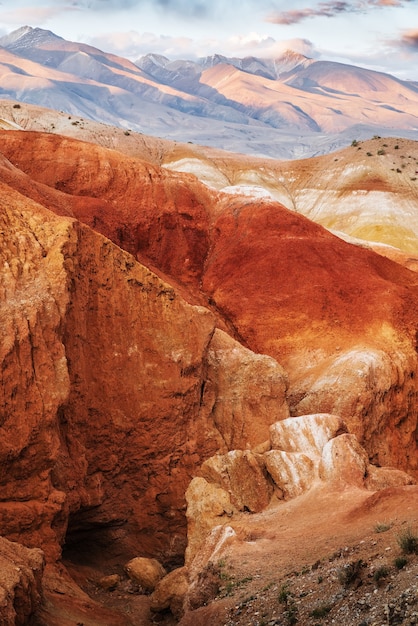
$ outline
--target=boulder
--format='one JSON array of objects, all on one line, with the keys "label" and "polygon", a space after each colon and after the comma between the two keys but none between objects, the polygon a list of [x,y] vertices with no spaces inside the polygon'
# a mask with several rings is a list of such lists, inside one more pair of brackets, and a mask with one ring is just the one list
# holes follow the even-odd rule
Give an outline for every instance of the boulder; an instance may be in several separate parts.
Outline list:
[{"label": "boulder", "polygon": [[395,469],[397,468],[383,467],[377,467],[373,465],[368,465],[365,483],[366,488],[372,491],[376,491],[388,488],[389,487],[397,487],[416,484],[416,480],[411,476],[405,472]]},{"label": "boulder", "polygon": [[227,450],[253,448],[263,443],[269,436],[269,426],[275,422],[287,418],[289,411],[286,399],[287,379],[283,368],[271,357],[261,354],[256,354],[243,346],[223,331],[216,329],[209,346],[207,362],[208,367],[203,400],[209,409],[207,420],[213,420],[214,425],[221,435],[221,441]]},{"label": "boulder", "polygon": [[364,481],[366,477],[369,463],[367,453],[360,445],[356,437],[350,434],[343,434],[329,441],[323,448],[321,460],[319,466],[319,477],[324,481],[334,485],[342,485],[346,484],[356,486],[360,488],[364,487]]},{"label": "boulder", "polygon": [[201,475],[209,481],[218,484],[230,494],[231,501],[235,508],[241,511],[258,512],[267,507],[272,495],[272,486],[267,476],[261,455],[256,455],[248,450],[233,450],[224,455],[215,455],[203,463],[201,467]]},{"label": "boulder", "polygon": [[101,578],[98,582],[99,587],[106,591],[114,591],[117,587],[121,581],[121,577],[117,574],[110,574],[112,575],[105,576]]},{"label": "boulder", "polygon": [[188,541],[185,556],[186,565],[192,560],[205,541],[207,536],[213,528],[223,524],[233,515],[236,510],[232,504],[230,494],[220,486],[209,482],[202,477],[196,477],[190,483],[186,491],[187,508],[186,513],[188,526],[187,531]]},{"label": "boulder", "polygon": [[274,424],[270,427],[271,448],[291,453],[300,452],[312,457],[320,456],[326,443],[331,439],[344,432],[347,432],[347,428],[341,418],[335,415],[329,414],[312,414],[296,417],[292,417]]},{"label": "boulder", "polygon": [[310,489],[317,475],[317,467],[312,458],[303,453],[296,453],[286,452],[279,450],[272,450],[265,453],[263,457],[267,471],[273,480],[276,487],[279,491],[279,497],[286,499],[290,499],[298,496]]},{"label": "boulder", "polygon": [[169,609],[176,619],[180,619],[184,612],[184,601],[189,588],[188,573],[187,567],[182,567],[174,570],[165,576],[157,583],[153,592],[150,597],[151,606],[151,610],[158,613]]},{"label": "boulder", "polygon": [[135,557],[126,564],[124,568],[130,579],[141,586],[145,591],[153,591],[158,583],[167,573],[163,566],[156,559],[141,557]]}]

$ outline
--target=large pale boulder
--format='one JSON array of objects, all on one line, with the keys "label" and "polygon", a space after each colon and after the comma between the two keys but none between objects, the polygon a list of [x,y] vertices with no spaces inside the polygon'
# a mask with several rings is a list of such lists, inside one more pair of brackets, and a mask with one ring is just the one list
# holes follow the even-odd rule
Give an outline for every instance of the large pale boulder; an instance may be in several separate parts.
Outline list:
[{"label": "large pale boulder", "polygon": [[276,487],[279,491],[279,494],[285,499],[290,499],[302,494],[312,486],[317,474],[317,466],[312,458],[303,453],[298,453],[286,452],[279,450],[272,450],[265,453],[263,457],[267,471],[273,480]]},{"label": "large pale boulder", "polygon": [[40,606],[42,598],[42,579],[45,562],[43,551],[37,549],[29,549],[17,543],[0,538],[0,624],[4,625],[25,626],[31,622],[35,612]]},{"label": "large pale boulder", "polygon": [[348,484],[363,488],[367,473],[368,463],[368,457],[366,451],[360,445],[355,435],[347,434],[343,434],[329,441],[324,447],[322,453],[321,461],[319,465],[319,475],[322,480],[331,484]]},{"label": "large pale boulder", "polygon": [[261,456],[253,454],[250,450],[233,450],[224,455],[215,455],[203,463],[201,467],[201,474],[207,480],[221,486],[230,494],[231,502],[237,509],[242,511],[257,512],[263,510],[268,504],[272,495],[272,486],[268,479]]},{"label": "large pale boulder", "polygon": [[292,453],[297,452],[302,452],[309,456],[314,457],[320,455],[325,444],[331,439],[344,432],[347,432],[347,428],[341,418],[336,415],[328,414],[312,414],[296,417],[292,417],[272,425],[270,429],[271,446],[274,449]]},{"label": "large pale boulder", "polygon": [[208,368],[203,400],[208,407],[208,421],[212,420],[222,439],[222,443],[228,450],[253,448],[265,441],[269,436],[270,425],[289,416],[289,411],[286,399],[287,380],[284,370],[272,357],[252,352],[221,330],[216,329],[208,349]]}]

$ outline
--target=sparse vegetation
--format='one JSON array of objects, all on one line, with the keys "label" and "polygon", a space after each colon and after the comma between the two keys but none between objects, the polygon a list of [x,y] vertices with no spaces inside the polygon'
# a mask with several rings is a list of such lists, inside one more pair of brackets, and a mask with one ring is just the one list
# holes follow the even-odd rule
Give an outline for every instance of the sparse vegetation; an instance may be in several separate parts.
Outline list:
[{"label": "sparse vegetation", "polygon": [[379,522],[375,525],[374,529],[376,533],[381,533],[386,532],[391,528],[391,524],[386,522]]},{"label": "sparse vegetation", "polygon": [[360,559],[360,560],[347,563],[338,570],[338,579],[342,586],[346,588],[359,581],[360,577],[361,569],[363,565],[363,561]]},{"label": "sparse vegetation", "polygon": [[372,153],[370,152],[365,153],[368,155],[366,156],[370,156],[368,157],[372,156]]},{"label": "sparse vegetation", "polygon": [[377,155],[382,156],[380,155],[385,155],[386,153],[384,149],[382,148],[377,151]]},{"label": "sparse vegetation", "polygon": [[387,577],[389,573],[389,570],[387,566],[383,565],[382,565],[374,571],[373,576],[374,581],[378,583],[379,582],[383,579]]},{"label": "sparse vegetation", "polygon": [[407,558],[403,556],[399,556],[394,560],[394,564],[397,569],[400,570],[404,568],[407,564],[408,563],[408,559]]},{"label": "sparse vegetation", "polygon": [[409,526],[406,530],[399,534],[397,538],[398,544],[404,554],[418,554],[418,536],[413,533],[411,528]]},{"label": "sparse vegetation", "polygon": [[354,139],[351,144],[352,147],[357,147],[359,143],[358,140]]},{"label": "sparse vegetation", "polygon": [[287,604],[290,597],[291,597],[291,593],[289,589],[288,583],[284,583],[281,587],[279,591],[278,601],[282,604]]},{"label": "sparse vegetation", "polygon": [[312,617],[322,619],[320,618],[326,617],[331,610],[332,606],[328,604],[322,604],[317,607],[316,607],[311,611],[309,615]]},{"label": "sparse vegetation", "polygon": [[16,109],[20,109],[21,107],[21,105],[17,103],[13,105],[13,108]]}]

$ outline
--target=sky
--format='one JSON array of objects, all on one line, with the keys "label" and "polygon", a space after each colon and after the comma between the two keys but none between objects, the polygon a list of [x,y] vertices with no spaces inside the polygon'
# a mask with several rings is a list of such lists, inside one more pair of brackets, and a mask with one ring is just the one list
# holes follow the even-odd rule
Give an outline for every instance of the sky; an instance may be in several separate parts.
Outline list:
[{"label": "sky", "polygon": [[0,0],[0,35],[7,34],[22,26],[41,27],[71,41],[86,43],[134,61],[147,53],[159,53],[171,59],[194,59],[214,54],[239,57],[254,56],[265,58],[279,57],[288,48],[312,58],[342,62],[389,73],[406,80],[418,81],[418,0],[354,0],[350,2],[342,0],[294,0],[290,1],[274,0]]}]

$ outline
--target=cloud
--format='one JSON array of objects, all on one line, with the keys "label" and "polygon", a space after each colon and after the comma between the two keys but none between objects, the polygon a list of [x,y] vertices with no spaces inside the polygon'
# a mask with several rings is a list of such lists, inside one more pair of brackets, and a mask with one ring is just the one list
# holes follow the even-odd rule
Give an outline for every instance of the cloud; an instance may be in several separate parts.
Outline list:
[{"label": "cloud", "polygon": [[49,20],[65,12],[74,10],[68,6],[63,8],[53,7],[32,7],[18,8],[14,10],[1,12],[0,15],[2,24],[19,25],[26,24],[30,24],[33,26],[40,26]]},{"label": "cloud", "polygon": [[147,8],[151,7],[160,11],[172,13],[185,17],[204,17],[209,14],[211,4],[201,0],[74,0],[73,5],[81,9],[88,9],[93,11],[104,12],[125,10],[129,10],[135,8]]},{"label": "cloud", "polygon": [[119,32],[105,33],[94,37],[90,37],[88,43],[96,47],[130,59],[134,61],[145,54],[152,53],[160,54],[171,59],[184,58],[196,56],[193,51],[196,45],[191,38],[181,37],[163,36],[147,32],[143,33],[139,33],[135,31],[128,32]]},{"label": "cloud", "polygon": [[406,48],[418,51],[418,29],[406,31],[402,34],[400,42],[402,46],[406,47]]},{"label": "cloud", "polygon": [[89,38],[88,43],[95,47],[130,59],[134,61],[145,54],[152,53],[160,54],[172,60],[177,59],[196,59],[222,52],[226,56],[235,57],[255,56],[263,58],[277,58],[290,49],[312,58],[320,56],[310,40],[300,38],[281,40],[254,32],[247,34],[237,34],[221,41],[215,38],[209,39],[195,39],[184,37],[163,36],[150,33],[141,33],[134,31],[128,32],[115,32]]},{"label": "cloud", "polygon": [[267,22],[283,25],[290,25],[301,22],[306,19],[317,17],[329,17],[331,18],[343,13],[361,13],[365,12],[369,9],[381,7],[399,7],[414,0],[358,0],[355,2],[349,2],[342,0],[330,0],[332,1],[318,3],[316,7],[308,7],[300,9],[295,9],[274,13],[267,18]]}]

